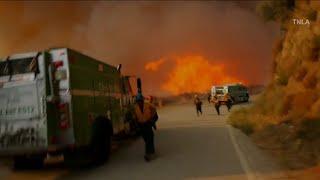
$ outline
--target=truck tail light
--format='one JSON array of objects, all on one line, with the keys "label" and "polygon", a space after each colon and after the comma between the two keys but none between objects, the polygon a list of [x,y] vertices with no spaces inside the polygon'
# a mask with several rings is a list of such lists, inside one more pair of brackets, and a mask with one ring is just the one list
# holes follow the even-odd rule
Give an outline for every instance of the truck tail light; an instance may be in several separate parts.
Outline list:
[{"label": "truck tail light", "polygon": [[76,145],[74,144],[69,144],[68,146],[70,150],[74,150],[76,147]]},{"label": "truck tail light", "polygon": [[56,69],[62,66],[63,66],[63,61],[61,60],[59,61],[57,61],[53,62],[54,66]]},{"label": "truck tail light", "polygon": [[55,73],[55,80],[63,80],[67,79],[67,74],[66,70],[57,70]]},{"label": "truck tail light", "polygon": [[62,113],[60,116],[60,120],[63,121],[67,119],[67,117],[65,113]]},{"label": "truck tail light", "polygon": [[51,136],[50,139],[50,143],[53,144],[57,144],[58,143],[58,139],[57,136]]},{"label": "truck tail light", "polygon": [[64,111],[67,106],[67,104],[65,103],[61,103],[57,105],[57,106],[60,111]]},{"label": "truck tail light", "polygon": [[59,127],[61,130],[65,130],[69,128],[70,126],[70,124],[68,120],[61,120],[59,123]]},{"label": "truck tail light", "polygon": [[58,125],[61,130],[64,130],[69,128],[70,126],[69,113],[68,108],[68,104],[66,103],[60,103],[59,105],[58,103],[58,107],[60,114],[59,121]]}]

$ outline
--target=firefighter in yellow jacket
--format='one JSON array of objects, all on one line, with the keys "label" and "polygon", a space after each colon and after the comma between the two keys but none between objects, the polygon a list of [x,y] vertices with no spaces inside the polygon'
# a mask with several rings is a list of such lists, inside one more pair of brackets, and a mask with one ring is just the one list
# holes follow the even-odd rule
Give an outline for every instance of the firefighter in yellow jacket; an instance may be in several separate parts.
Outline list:
[{"label": "firefighter in yellow jacket", "polygon": [[217,95],[214,95],[211,100],[211,101],[214,105],[218,115],[220,115],[220,107],[221,105]]},{"label": "firefighter in yellow jacket", "polygon": [[144,98],[141,93],[136,96],[136,98],[135,113],[137,118],[137,122],[138,122],[140,128],[141,134],[145,143],[145,155],[144,157],[146,161],[149,161],[155,158],[154,134],[154,133],[152,128],[155,127],[155,122],[158,118],[156,110],[154,106],[149,103],[144,102]]},{"label": "firefighter in yellow jacket", "polygon": [[224,100],[228,110],[230,112],[231,107],[232,107],[233,102],[231,97],[229,93],[226,93],[224,96]]}]

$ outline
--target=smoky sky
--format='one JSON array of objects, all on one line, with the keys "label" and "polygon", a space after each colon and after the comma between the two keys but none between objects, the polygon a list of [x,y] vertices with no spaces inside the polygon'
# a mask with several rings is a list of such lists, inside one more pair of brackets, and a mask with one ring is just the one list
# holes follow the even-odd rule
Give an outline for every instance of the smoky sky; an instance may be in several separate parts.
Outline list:
[{"label": "smoky sky", "polygon": [[201,2],[169,1],[160,2],[154,1],[125,1],[64,2],[0,2],[0,56],[4,57],[11,54],[41,50],[53,47],[68,47],[113,65],[123,64],[123,73],[141,76],[144,83],[144,87],[148,93],[164,93],[160,87],[175,64],[173,61],[169,61],[157,72],[144,71],[144,64],[150,61],[173,55],[188,55],[193,54],[203,56],[212,63],[226,64],[228,73],[243,79],[252,84],[262,84],[267,82],[271,73],[272,51],[273,43],[279,32],[279,28],[276,24],[264,23],[255,12],[255,6],[258,2],[206,1]]}]

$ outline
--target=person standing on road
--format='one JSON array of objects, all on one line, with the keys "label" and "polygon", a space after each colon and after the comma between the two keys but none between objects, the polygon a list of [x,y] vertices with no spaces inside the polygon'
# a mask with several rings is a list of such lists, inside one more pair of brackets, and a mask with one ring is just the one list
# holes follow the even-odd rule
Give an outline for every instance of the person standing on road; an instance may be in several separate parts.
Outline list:
[{"label": "person standing on road", "polygon": [[155,107],[149,103],[144,102],[144,98],[141,93],[136,96],[135,115],[136,113],[136,115],[142,137],[145,143],[145,154],[144,158],[147,162],[155,158],[154,134],[153,129],[151,128],[156,127],[155,122],[158,118],[157,112]]},{"label": "person standing on road", "polygon": [[207,99],[209,104],[210,104],[211,100],[211,94],[209,92],[208,97]]},{"label": "person standing on road", "polygon": [[218,95],[214,95],[212,99],[212,101],[214,105],[218,115],[220,115],[220,102],[217,96]]},{"label": "person standing on road", "polygon": [[228,111],[229,113],[230,111],[230,110],[232,106],[233,101],[232,100],[231,95],[230,97],[229,93],[226,93],[224,96],[224,100],[226,104]]},{"label": "person standing on road", "polygon": [[196,107],[197,116],[199,116],[201,114],[202,116],[202,102],[198,96],[199,95],[195,95],[194,102],[194,103]]}]

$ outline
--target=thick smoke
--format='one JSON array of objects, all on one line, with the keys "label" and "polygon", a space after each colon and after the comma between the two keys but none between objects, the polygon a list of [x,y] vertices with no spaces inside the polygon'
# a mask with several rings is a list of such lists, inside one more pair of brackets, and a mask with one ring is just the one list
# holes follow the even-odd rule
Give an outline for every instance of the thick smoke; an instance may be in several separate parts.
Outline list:
[{"label": "thick smoke", "polygon": [[164,94],[160,87],[175,64],[174,62],[166,62],[160,72],[145,71],[144,66],[149,61],[164,58],[168,56],[192,54],[204,56],[215,63],[225,64],[230,75],[243,79],[252,84],[258,84],[265,83],[271,73],[271,52],[273,39],[277,36],[278,26],[271,24],[264,24],[253,11],[255,3],[227,2],[136,2],[129,1],[116,2],[58,2],[0,2],[0,56],[4,57],[13,53],[33,51],[53,47],[69,47],[111,64],[116,65],[120,63],[124,64],[124,73],[141,76],[144,81],[144,87],[148,93],[152,92],[158,94]]}]

